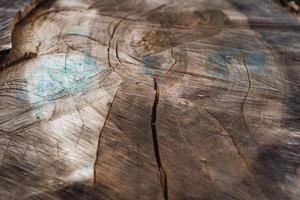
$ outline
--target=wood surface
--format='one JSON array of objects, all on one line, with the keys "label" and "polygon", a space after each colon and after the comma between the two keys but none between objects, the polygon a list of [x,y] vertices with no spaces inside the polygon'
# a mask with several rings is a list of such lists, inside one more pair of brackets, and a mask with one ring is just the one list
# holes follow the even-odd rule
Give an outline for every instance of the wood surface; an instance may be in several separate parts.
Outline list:
[{"label": "wood surface", "polygon": [[296,200],[300,199],[300,43],[300,22],[271,0],[159,0],[57,0],[47,1],[36,8],[15,27],[12,37],[12,49],[2,56],[0,78],[0,199],[53,200],[59,199],[140,200],[157,199],[184,200],[232,199],[251,200]]},{"label": "wood surface", "polygon": [[42,2],[44,0],[0,0],[0,54],[2,52],[1,51],[10,50],[12,46],[11,36],[15,26],[15,24],[19,22],[30,13],[31,10],[35,8],[38,4]]}]

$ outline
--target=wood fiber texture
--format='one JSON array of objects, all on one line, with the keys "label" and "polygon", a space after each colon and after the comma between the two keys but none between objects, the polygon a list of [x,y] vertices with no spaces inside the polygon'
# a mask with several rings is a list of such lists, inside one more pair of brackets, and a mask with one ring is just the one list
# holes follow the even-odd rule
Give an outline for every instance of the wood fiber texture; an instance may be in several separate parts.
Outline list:
[{"label": "wood fiber texture", "polygon": [[[155,200],[159,199],[182,200],[234,199],[245,200],[300,200],[300,22],[271,0],[183,0],[57,0],[45,2],[35,9],[15,27],[12,37],[12,49],[1,57],[0,88],[0,199],[53,200],[66,199],[79,200],[136,200]],[[1,35],[7,36],[5,24],[1,18]],[[3,9],[7,2],[1,1],[1,16],[11,9]],[[10,7],[23,8],[23,3],[17,3]],[[5,39],[0,45],[7,45],[9,40]]]},{"label": "wood fiber texture", "polygon": [[40,3],[44,0],[0,0],[0,54],[2,50],[3,51],[11,49],[12,46],[11,37],[13,31],[16,23],[20,22],[26,15]]}]

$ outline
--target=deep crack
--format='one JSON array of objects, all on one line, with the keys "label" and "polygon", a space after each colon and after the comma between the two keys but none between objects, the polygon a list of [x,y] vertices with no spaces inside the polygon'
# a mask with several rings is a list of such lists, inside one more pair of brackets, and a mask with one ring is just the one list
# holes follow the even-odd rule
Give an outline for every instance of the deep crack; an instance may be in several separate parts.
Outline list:
[{"label": "deep crack", "polygon": [[159,146],[157,132],[156,127],[157,107],[159,102],[159,98],[160,94],[159,89],[157,82],[155,78],[153,78],[154,83],[155,97],[152,109],[151,122],[151,127],[153,140],[153,144],[154,152],[157,164],[159,169],[160,175],[160,180],[163,191],[164,197],[165,200],[168,200],[168,190],[167,179],[167,175],[162,163],[160,156]]}]

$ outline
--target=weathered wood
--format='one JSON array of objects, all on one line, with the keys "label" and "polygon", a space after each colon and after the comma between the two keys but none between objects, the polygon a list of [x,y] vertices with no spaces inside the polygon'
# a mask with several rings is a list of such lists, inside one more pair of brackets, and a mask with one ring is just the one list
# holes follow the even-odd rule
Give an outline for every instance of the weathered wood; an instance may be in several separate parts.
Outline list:
[{"label": "weathered wood", "polygon": [[4,67],[0,74],[0,153],[1,157],[0,174],[0,199],[202,199],[300,199],[299,171],[300,157],[299,121],[300,49],[300,22],[272,1],[204,0],[167,1],[143,0],[100,0],[76,1],[58,0],[38,7],[17,26],[12,37],[13,47],[0,63]]},{"label": "weathered wood", "polygon": [[10,1],[5,0],[1,0],[0,3],[0,52],[2,51],[11,49],[12,45],[11,38],[12,33],[16,24],[17,23],[21,21],[25,16],[41,2],[44,0],[8,0]]}]

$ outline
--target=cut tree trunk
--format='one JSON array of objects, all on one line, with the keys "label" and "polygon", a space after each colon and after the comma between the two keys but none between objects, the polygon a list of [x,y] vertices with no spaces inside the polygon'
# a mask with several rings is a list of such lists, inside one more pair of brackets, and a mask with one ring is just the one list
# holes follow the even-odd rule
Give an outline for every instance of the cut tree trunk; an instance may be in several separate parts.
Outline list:
[{"label": "cut tree trunk", "polygon": [[[300,23],[272,0],[212,0],[208,1],[202,0],[98,0],[58,0],[43,3],[15,27],[12,37],[12,49],[2,56],[0,76],[0,178],[0,199],[130,199],[179,199],[241,199],[246,200],[255,199],[296,200],[300,198],[300,114]],[[9,46],[7,42],[0,45]]]}]

